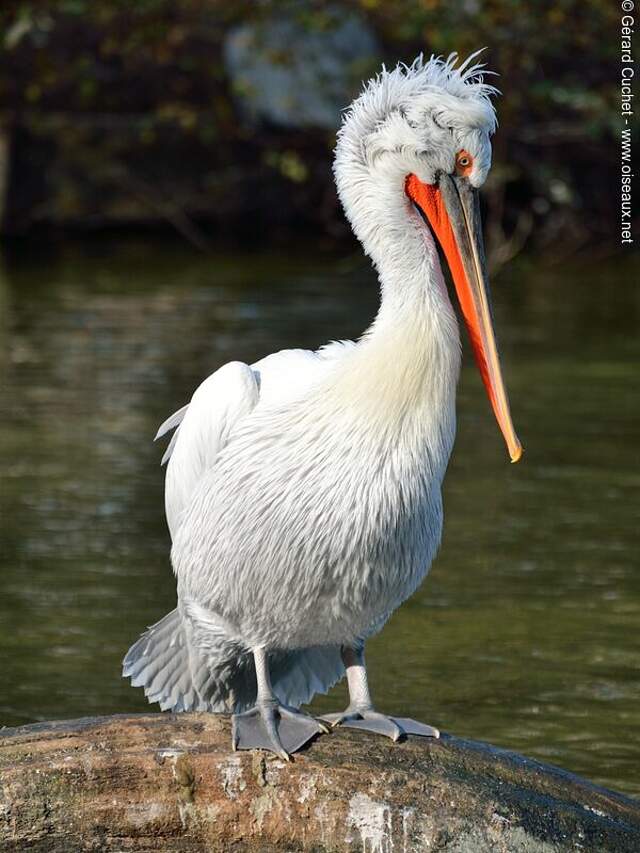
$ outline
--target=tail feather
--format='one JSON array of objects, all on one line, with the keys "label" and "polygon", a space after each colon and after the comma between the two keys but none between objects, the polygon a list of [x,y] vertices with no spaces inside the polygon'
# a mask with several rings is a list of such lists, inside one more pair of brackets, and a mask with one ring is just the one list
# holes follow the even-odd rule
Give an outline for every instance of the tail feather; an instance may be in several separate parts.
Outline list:
[{"label": "tail feather", "polygon": [[173,656],[171,660],[159,670],[151,682],[153,686],[148,695],[150,700],[161,702],[163,697],[172,695],[179,682],[184,672],[183,666],[183,662],[179,656]]},{"label": "tail feather", "polygon": [[148,686],[149,690],[157,692],[162,689],[166,680],[167,671],[180,665],[182,655],[176,654],[176,648],[157,644],[147,643],[141,655],[126,674],[132,677],[132,686]]},{"label": "tail feather", "polygon": [[274,690],[279,699],[286,704],[295,707],[308,703],[316,693],[326,694],[331,687],[341,679],[345,672],[339,646],[318,646],[271,655],[271,674]]},{"label": "tail feather", "polygon": [[[215,646],[210,645],[206,652],[199,651],[190,640],[188,624],[176,608],[149,628],[130,648],[123,662],[123,676],[131,678],[132,686],[142,687],[149,701],[159,703],[162,710],[185,711],[240,712],[252,706],[256,700],[256,681],[252,655],[239,647],[236,641],[216,636]],[[344,669],[338,645],[274,652],[270,656],[270,672],[275,693],[282,702],[293,707],[309,702],[315,693],[325,693],[344,675]]]},{"label": "tail feather", "polygon": [[198,710],[199,699],[191,684],[186,638],[179,613],[176,608],[149,628],[130,648],[123,661],[123,676],[131,679],[132,686],[144,688],[144,692],[150,702],[159,702],[162,710],[174,709],[179,704],[183,710]]},{"label": "tail feather", "polygon": [[155,657],[150,660],[146,653],[137,660],[135,664],[135,668],[132,667],[127,674],[132,677],[132,685],[137,687],[155,683],[158,677],[175,656],[173,649],[165,649]]},{"label": "tail feather", "polygon": [[131,679],[132,686],[142,687],[149,702],[158,702],[162,710],[185,711],[211,711],[216,712],[233,711],[238,703],[235,699],[239,689],[234,690],[234,681],[240,689],[240,704],[248,699],[244,673],[246,662],[235,644],[225,642],[219,638],[214,652],[199,653],[189,641],[188,627],[176,608],[149,628],[130,648],[123,661],[123,676]]}]

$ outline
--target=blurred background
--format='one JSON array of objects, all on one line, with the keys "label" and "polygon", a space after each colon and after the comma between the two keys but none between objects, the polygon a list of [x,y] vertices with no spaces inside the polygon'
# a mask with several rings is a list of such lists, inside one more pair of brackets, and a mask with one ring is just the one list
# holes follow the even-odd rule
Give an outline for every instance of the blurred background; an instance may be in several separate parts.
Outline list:
[{"label": "blurred background", "polygon": [[167,223],[197,246],[224,233],[254,239],[288,239],[311,227],[322,241],[346,237],[346,227],[333,190],[330,156],[341,111],[382,63],[412,60],[419,52],[465,55],[481,47],[504,95],[499,104],[500,131],[495,140],[495,165],[484,195],[487,208],[487,231],[494,262],[503,262],[527,243],[560,257],[597,243],[599,253],[617,245],[615,175],[618,154],[617,6],[604,0],[557,0],[532,4],[517,0],[468,0],[454,5],[436,0],[362,0],[351,2],[223,2],[219,0],[152,0],[101,2],[86,0],[4,3],[0,12],[0,227],[6,235],[24,234],[41,225],[82,228]]},{"label": "blurred background", "polygon": [[[640,793],[640,577],[637,571],[640,317],[637,256],[619,246],[618,9],[604,0],[557,0],[533,4],[518,0],[281,2],[33,0],[0,7],[0,512],[0,725],[147,708],[143,694],[120,679],[120,658],[141,630],[175,605],[162,503],[161,448],[150,443],[159,422],[185,402],[201,379],[232,357],[252,361],[271,351],[360,335],[377,311],[377,284],[339,209],[331,174],[331,156],[341,112],[380,65],[412,60],[419,53],[468,53],[481,47],[502,91],[492,173],[483,191],[486,239],[494,281],[495,313],[516,425],[527,451],[522,465],[510,466],[468,353],[460,385],[458,438],[445,489],[445,534],[442,551],[424,585],[370,646],[371,681],[381,709],[417,716],[454,733],[518,749],[630,793]],[[341,686],[313,707],[334,710],[345,701]]]}]

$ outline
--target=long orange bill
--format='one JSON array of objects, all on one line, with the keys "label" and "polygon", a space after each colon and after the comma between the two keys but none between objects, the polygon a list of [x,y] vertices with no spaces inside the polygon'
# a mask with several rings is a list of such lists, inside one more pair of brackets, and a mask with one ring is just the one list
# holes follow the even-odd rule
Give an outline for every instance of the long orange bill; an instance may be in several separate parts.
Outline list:
[{"label": "long orange bill", "polygon": [[492,319],[490,298],[485,263],[478,194],[466,178],[442,173],[436,184],[424,184],[414,175],[409,175],[406,184],[407,194],[423,213],[440,244],[447,259],[472,345],[475,358],[497,421],[505,440],[512,463],[521,459],[523,450],[514,428],[501,369]]}]

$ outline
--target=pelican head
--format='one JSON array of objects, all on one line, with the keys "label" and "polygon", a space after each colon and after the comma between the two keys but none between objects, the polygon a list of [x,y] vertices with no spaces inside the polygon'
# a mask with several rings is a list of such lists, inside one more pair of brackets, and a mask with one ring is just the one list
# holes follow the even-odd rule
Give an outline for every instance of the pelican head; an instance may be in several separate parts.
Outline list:
[{"label": "pelican head", "polygon": [[518,461],[523,453],[512,422],[496,344],[484,252],[478,193],[491,167],[491,138],[497,123],[491,98],[499,92],[484,80],[483,64],[475,62],[477,52],[460,64],[456,53],[448,57],[417,58],[411,66],[401,65],[370,80],[345,115],[336,146],[334,169],[339,195],[354,231],[380,270],[411,248],[410,240],[419,229],[421,243],[433,250],[429,255],[432,266],[438,263],[435,245],[439,243],[449,266],[478,367],[512,462]]}]

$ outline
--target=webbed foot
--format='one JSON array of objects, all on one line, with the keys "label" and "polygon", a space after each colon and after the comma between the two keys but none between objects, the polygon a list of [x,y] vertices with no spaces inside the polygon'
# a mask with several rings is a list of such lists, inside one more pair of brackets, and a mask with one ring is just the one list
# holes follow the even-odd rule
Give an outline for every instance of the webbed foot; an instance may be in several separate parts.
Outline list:
[{"label": "webbed foot", "polygon": [[274,700],[270,700],[258,704],[249,710],[232,716],[232,745],[234,750],[249,749],[263,749],[271,751],[286,761],[291,761],[291,754],[295,752],[316,735],[331,731],[327,725],[302,712],[283,705]]},{"label": "webbed foot", "polygon": [[440,734],[438,729],[408,718],[397,718],[385,715],[369,707],[349,706],[344,712],[324,715],[320,718],[334,727],[343,726],[350,728],[366,730],[389,737],[395,742],[410,734],[435,738],[439,738]]}]

